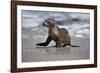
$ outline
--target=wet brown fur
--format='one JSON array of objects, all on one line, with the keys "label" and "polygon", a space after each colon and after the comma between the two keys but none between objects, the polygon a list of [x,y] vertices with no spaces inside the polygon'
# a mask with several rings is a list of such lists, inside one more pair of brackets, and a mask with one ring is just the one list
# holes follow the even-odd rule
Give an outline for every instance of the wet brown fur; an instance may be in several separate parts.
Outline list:
[{"label": "wet brown fur", "polygon": [[70,46],[71,39],[69,34],[67,30],[64,28],[59,28],[56,23],[54,19],[49,19],[45,20],[46,21],[42,24],[45,26],[49,29],[48,33],[48,37],[46,41],[45,42],[36,44],[38,46],[47,46],[52,40],[55,41],[56,45],[56,47],[61,47]]}]

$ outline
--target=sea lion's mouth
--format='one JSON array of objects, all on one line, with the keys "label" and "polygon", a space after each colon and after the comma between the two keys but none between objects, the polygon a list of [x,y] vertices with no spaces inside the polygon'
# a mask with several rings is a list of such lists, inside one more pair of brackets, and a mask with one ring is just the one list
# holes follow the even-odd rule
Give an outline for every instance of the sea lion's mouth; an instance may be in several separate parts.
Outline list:
[{"label": "sea lion's mouth", "polygon": [[44,26],[48,27],[48,25],[45,21],[43,24]]}]

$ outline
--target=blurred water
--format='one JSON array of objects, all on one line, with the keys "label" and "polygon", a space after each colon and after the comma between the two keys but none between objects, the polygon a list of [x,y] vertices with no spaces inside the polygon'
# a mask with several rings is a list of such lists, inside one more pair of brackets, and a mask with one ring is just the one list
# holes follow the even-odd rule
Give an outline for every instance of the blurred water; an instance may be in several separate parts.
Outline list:
[{"label": "blurred water", "polygon": [[89,37],[90,29],[90,14],[88,13],[71,12],[56,12],[52,11],[54,12],[50,11],[36,11],[32,10],[34,11],[30,10],[22,10],[22,28],[24,29],[28,29],[33,28],[37,30],[42,29],[44,29],[44,27],[41,27],[43,22],[46,21],[44,20],[51,17],[54,18],[57,24],[57,26],[58,24],[60,28],[61,27],[66,28],[69,32],[71,36],[82,37],[86,37],[84,36]]}]

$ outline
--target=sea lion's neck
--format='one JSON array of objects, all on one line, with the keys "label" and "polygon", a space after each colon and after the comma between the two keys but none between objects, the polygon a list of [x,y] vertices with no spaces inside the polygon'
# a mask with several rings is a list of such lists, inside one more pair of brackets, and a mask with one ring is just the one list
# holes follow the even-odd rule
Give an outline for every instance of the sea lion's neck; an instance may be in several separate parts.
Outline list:
[{"label": "sea lion's neck", "polygon": [[58,29],[58,26],[54,25],[56,26],[54,26],[48,29],[50,30],[54,30]]},{"label": "sea lion's neck", "polygon": [[50,34],[52,31],[52,35],[53,34],[57,35],[59,32],[58,33],[59,27],[55,25],[54,27],[50,28],[49,29]]}]

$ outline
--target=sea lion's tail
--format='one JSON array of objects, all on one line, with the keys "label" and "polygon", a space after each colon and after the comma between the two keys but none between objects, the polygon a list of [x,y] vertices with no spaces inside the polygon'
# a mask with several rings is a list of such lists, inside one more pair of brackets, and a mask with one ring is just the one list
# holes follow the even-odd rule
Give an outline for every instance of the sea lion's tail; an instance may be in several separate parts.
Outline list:
[{"label": "sea lion's tail", "polygon": [[81,46],[75,45],[69,45],[72,47],[79,47]]}]

